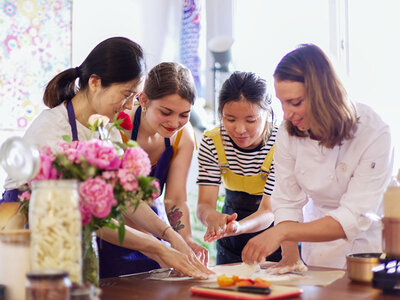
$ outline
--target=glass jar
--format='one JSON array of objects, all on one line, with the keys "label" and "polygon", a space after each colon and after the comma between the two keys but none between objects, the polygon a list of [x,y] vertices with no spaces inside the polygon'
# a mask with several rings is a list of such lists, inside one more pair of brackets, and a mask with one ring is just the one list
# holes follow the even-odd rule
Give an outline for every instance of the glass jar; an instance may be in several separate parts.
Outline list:
[{"label": "glass jar", "polygon": [[26,274],[27,278],[25,286],[26,294],[26,300],[50,300],[54,299],[61,300],[70,300],[70,295],[71,283],[68,277],[68,273],[64,271],[56,270],[43,270],[41,271],[31,272]]},{"label": "glass jar", "polygon": [[32,193],[29,208],[29,225],[31,232],[31,271],[54,269],[68,271],[71,282],[81,283],[82,279],[81,217],[79,209],[79,197],[77,189],[79,183],[75,180],[43,180],[32,182]]},{"label": "glass jar", "polygon": [[39,151],[36,146],[28,142],[21,137],[14,136],[9,138],[1,145],[0,150],[0,163],[3,168],[11,179],[15,182],[16,186],[24,184],[28,181],[36,176],[40,169],[40,156]]},{"label": "glass jar", "polygon": [[0,233],[0,283],[5,285],[3,292],[5,299],[25,299],[25,290],[22,288],[25,283],[25,274],[29,271],[30,265],[29,256],[30,258],[30,234],[29,230],[2,230]]}]

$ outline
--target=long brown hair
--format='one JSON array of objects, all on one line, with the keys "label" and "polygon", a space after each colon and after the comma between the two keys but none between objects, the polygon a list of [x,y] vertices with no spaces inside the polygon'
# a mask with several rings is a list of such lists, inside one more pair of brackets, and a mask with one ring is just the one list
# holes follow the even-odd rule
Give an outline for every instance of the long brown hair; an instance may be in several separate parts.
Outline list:
[{"label": "long brown hair", "polygon": [[149,100],[159,99],[165,96],[176,94],[189,101],[189,103],[193,105],[196,97],[196,89],[193,77],[191,71],[181,64],[173,62],[164,62],[157,65],[150,70],[146,78],[143,91]]},{"label": "long brown hair", "polygon": [[348,99],[346,91],[335,72],[333,67],[328,58],[320,48],[312,44],[302,44],[298,48],[284,56],[277,66],[274,75],[275,80],[280,81],[286,80],[304,83],[306,94],[306,108],[307,120],[310,126],[310,133],[303,132],[289,122],[285,122],[289,134],[301,137],[310,136],[318,140],[320,145],[331,148],[342,143],[344,139],[352,139],[357,122],[357,118],[354,104]]},{"label": "long brown hair", "polygon": [[[58,74],[50,81],[46,87],[43,100],[45,105],[51,108],[55,107],[65,101],[69,101],[74,97],[78,90],[83,90],[87,87],[90,76],[94,74],[100,77],[102,86],[107,87],[114,83],[123,83],[144,76],[145,70],[144,56],[142,48],[136,43],[126,38],[120,37],[114,37],[105,40],[98,44],[90,53],[79,67],[68,69]],[[79,77],[78,85],[74,84]]]}]

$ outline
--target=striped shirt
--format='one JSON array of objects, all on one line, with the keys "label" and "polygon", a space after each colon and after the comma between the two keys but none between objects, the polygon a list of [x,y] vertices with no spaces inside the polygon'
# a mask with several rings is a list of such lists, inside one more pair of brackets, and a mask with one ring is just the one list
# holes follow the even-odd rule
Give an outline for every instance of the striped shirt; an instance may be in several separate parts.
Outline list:
[{"label": "striped shirt", "polygon": [[[250,150],[239,148],[230,138],[223,127],[221,125],[221,134],[227,160],[229,164],[229,169],[236,174],[244,176],[250,176],[260,174],[262,164],[265,158],[275,141],[277,131],[277,127],[274,128],[267,144],[262,144],[255,148]],[[216,149],[212,139],[204,135],[203,135],[199,150],[198,159],[199,166],[197,183],[201,185],[221,185],[221,173],[218,164],[218,158]],[[274,186],[275,181],[274,162],[272,162],[269,175],[264,188],[264,195],[271,196]]]}]

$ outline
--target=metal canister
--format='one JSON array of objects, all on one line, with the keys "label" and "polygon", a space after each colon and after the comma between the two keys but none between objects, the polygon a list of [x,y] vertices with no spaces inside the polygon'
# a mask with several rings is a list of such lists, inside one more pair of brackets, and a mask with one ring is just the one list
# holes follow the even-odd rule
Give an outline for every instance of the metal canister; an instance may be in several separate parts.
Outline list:
[{"label": "metal canister", "polygon": [[26,300],[50,300],[54,299],[61,300],[70,300],[70,295],[71,283],[68,278],[68,274],[66,271],[56,270],[40,270],[42,271],[31,272],[27,273],[27,279],[25,287],[26,291]]}]

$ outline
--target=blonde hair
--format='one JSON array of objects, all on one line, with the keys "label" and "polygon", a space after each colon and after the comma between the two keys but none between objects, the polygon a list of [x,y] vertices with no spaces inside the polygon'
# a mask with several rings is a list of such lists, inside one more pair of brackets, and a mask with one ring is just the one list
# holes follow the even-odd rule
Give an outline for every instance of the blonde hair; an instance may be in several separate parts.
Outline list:
[{"label": "blonde hair", "polygon": [[287,121],[286,126],[289,134],[294,136],[305,137],[309,136],[314,139],[318,140],[320,145],[329,148],[342,144],[343,140],[353,138],[354,133],[358,121],[354,104],[348,99],[346,91],[335,72],[331,62],[320,48],[312,44],[302,44],[295,50],[285,55],[279,63],[274,73],[275,80],[280,81],[286,80],[304,83],[305,89],[306,108],[307,120],[310,126],[309,134],[300,130]]}]

